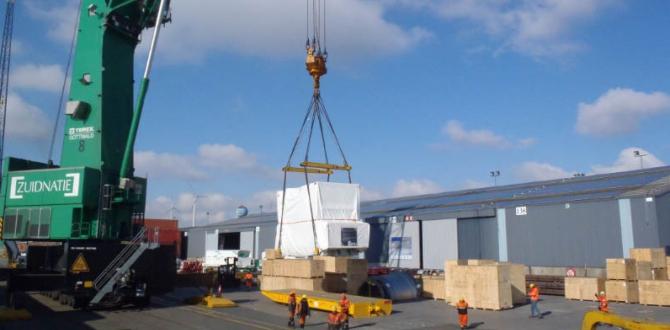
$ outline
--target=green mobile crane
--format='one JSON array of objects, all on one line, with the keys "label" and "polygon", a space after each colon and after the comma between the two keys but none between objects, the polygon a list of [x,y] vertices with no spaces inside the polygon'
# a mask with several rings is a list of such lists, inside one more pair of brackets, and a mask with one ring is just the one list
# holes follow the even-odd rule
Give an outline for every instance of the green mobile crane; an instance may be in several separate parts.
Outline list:
[{"label": "green mobile crane", "polygon": [[[10,247],[18,241],[29,241],[25,266],[10,271],[7,288],[10,301],[16,291],[50,291],[64,303],[83,306],[116,305],[128,302],[146,305],[151,294],[171,289],[174,281],[175,265],[174,248],[160,247],[157,242],[158,232],[143,226],[147,180],[133,175],[133,148],[149,80],[149,74],[161,25],[171,20],[169,0],[81,0],[69,98],[65,107],[65,127],[60,165],[7,157],[2,163],[2,184],[0,192],[0,233],[9,251],[17,251]],[[142,30],[155,27],[147,62],[137,102],[133,109],[134,55]]]}]

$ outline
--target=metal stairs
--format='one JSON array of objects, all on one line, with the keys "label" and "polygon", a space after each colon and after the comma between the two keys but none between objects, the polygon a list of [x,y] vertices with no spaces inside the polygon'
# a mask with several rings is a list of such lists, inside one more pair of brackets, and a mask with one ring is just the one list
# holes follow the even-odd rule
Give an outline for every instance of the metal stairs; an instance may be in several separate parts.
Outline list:
[{"label": "metal stairs", "polygon": [[154,234],[151,240],[148,240],[148,233],[146,227],[142,227],[136,235],[99,275],[94,281],[93,287],[98,291],[89,304],[93,305],[98,304],[105,296],[113,290],[115,285],[129,270],[147,249],[151,250],[159,247],[158,238],[158,229],[154,230]]}]

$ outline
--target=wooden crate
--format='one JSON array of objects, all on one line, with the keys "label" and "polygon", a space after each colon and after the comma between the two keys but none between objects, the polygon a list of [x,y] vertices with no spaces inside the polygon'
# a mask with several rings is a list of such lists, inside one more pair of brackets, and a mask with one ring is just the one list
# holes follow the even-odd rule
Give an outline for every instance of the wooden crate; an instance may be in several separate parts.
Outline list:
[{"label": "wooden crate", "polygon": [[444,300],[446,291],[445,288],[445,276],[422,276],[421,279],[423,287],[422,297]]},{"label": "wooden crate", "polygon": [[325,272],[329,273],[344,274],[353,274],[358,275],[367,274],[368,268],[368,263],[366,259],[359,259],[347,257],[321,256],[315,256],[314,260],[324,260],[324,268]]},{"label": "wooden crate", "polygon": [[274,260],[265,260],[263,264],[263,275],[288,277],[301,278],[321,278],[325,276],[324,265],[324,261],[320,260],[306,259],[278,259]]},{"label": "wooden crate", "polygon": [[281,259],[282,257],[281,251],[280,250],[272,249],[267,249],[263,252],[265,252],[265,258],[268,260]]},{"label": "wooden crate", "polygon": [[476,266],[483,265],[487,265],[496,264],[496,261],[487,259],[468,259],[467,261],[467,265]]},{"label": "wooden crate", "polygon": [[601,278],[577,277],[566,277],[564,285],[565,287],[565,298],[578,300],[597,301],[595,294],[605,290],[605,279]]},{"label": "wooden crate", "polygon": [[654,268],[651,270],[652,276],[651,280],[656,280],[665,281],[669,279],[668,274],[668,269],[666,268]]},{"label": "wooden crate", "polygon": [[639,300],[640,304],[666,306],[670,306],[670,281],[638,281],[639,293]]},{"label": "wooden crate", "polygon": [[630,303],[638,303],[639,301],[638,283],[634,281],[610,280],[605,281],[605,290],[607,298],[611,301],[616,301]]},{"label": "wooden crate", "polygon": [[635,260],[631,259],[606,259],[607,279],[612,280],[636,280],[637,276]]},{"label": "wooden crate", "polygon": [[630,248],[630,254],[631,258],[641,261],[647,261],[652,263],[652,268],[667,268],[667,261],[664,248]]},{"label": "wooden crate", "polygon": [[341,293],[347,291],[347,282],[346,275],[344,274],[326,273],[323,282],[323,291],[334,293]]},{"label": "wooden crate", "polygon": [[267,259],[262,261],[262,274],[265,275],[271,276],[274,275],[274,259]]},{"label": "wooden crate", "polygon": [[513,308],[512,289],[508,268],[497,265],[490,265],[474,266],[470,265],[468,266],[452,266],[451,272],[453,288],[452,289],[452,305],[457,300],[461,298],[466,299],[471,307],[480,309],[499,310]]},{"label": "wooden crate", "polygon": [[444,278],[445,276],[445,292],[444,297],[447,302],[455,301],[459,298],[452,298],[453,285],[453,281],[454,277],[451,276],[452,268],[456,266],[466,265],[468,261],[464,260],[446,260],[444,269],[445,271]]},{"label": "wooden crate", "polygon": [[528,273],[528,269],[525,265],[508,263],[499,263],[500,267],[503,267],[505,272],[507,272],[509,277],[509,281],[511,285],[512,295],[512,299],[514,304],[523,304],[527,302],[526,280],[526,276]]},{"label": "wooden crate", "polygon": [[298,278],[275,276],[270,276],[264,275],[260,278],[261,286],[261,290],[265,291],[282,290],[289,289],[311,291],[323,291],[323,278]]},{"label": "wooden crate", "polygon": [[636,273],[635,280],[652,280],[653,278],[652,270],[652,266],[651,262],[645,261],[640,261],[636,260],[635,263]]}]

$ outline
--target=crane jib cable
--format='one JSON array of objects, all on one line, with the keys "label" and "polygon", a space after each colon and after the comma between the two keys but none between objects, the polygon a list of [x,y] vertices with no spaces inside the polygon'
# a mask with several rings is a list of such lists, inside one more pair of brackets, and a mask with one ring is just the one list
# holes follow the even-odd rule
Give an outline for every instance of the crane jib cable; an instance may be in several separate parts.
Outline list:
[{"label": "crane jib cable", "polygon": [[[279,217],[279,234],[276,248],[281,251],[283,240],[283,235],[287,185],[289,172],[303,173],[309,205],[315,254],[319,254],[319,248],[310,184],[310,174],[326,174],[328,183],[334,171],[346,171],[349,184],[351,181],[351,167],[347,160],[320,94],[320,77],[327,73],[326,63],[327,59],[326,40],[326,0],[310,0],[306,0],[306,45],[307,55],[306,64],[307,70],[314,80],[314,89],[310,103],[290,152],[284,170],[282,190],[281,211]],[[321,147],[325,163],[310,161],[310,155],[315,126],[319,131]],[[332,164],[330,156],[328,152],[327,135],[332,137],[342,160],[342,165]],[[292,162],[299,145],[304,138],[306,141],[304,159],[298,166],[293,166]]]},{"label": "crane jib cable", "polygon": [[[309,174],[314,172],[308,170],[317,168],[326,169],[324,174],[328,174],[328,181],[333,170],[342,170],[347,172],[348,182],[351,183],[351,167],[346,159],[344,152],[322,100],[320,93],[314,92],[311,102],[290,152],[288,160],[284,169],[284,177],[282,190],[281,213],[280,211],[278,244],[277,248],[281,250],[283,241],[283,229],[285,212],[286,194],[288,176],[288,172],[300,172],[304,175],[310,210],[310,217],[314,242],[314,246],[318,249],[318,236],[316,230],[316,224],[313,210]],[[321,149],[328,160],[326,163],[310,162],[310,153],[313,146],[314,128],[319,130]],[[326,137],[326,132],[330,133],[333,139],[344,165],[333,165],[329,161],[328,151]],[[306,145],[303,160],[299,167],[292,167],[293,159],[298,148],[304,138]],[[299,168],[299,170],[292,171],[289,169]],[[320,125],[315,125],[317,121]]]}]

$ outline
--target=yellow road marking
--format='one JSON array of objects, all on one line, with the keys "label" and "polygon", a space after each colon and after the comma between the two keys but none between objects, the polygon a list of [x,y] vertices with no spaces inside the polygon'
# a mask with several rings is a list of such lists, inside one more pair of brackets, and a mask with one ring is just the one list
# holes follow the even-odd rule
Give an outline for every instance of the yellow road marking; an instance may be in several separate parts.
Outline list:
[{"label": "yellow road marking", "polygon": [[[268,330],[281,329],[286,329],[283,327],[279,326],[269,323],[261,321],[255,320],[249,322],[241,320],[232,316],[232,315],[212,310],[197,306],[183,306],[183,307],[201,315],[220,319],[243,325],[252,327],[258,329]],[[165,301],[164,299],[158,298],[154,298],[154,301],[161,300]]]}]

